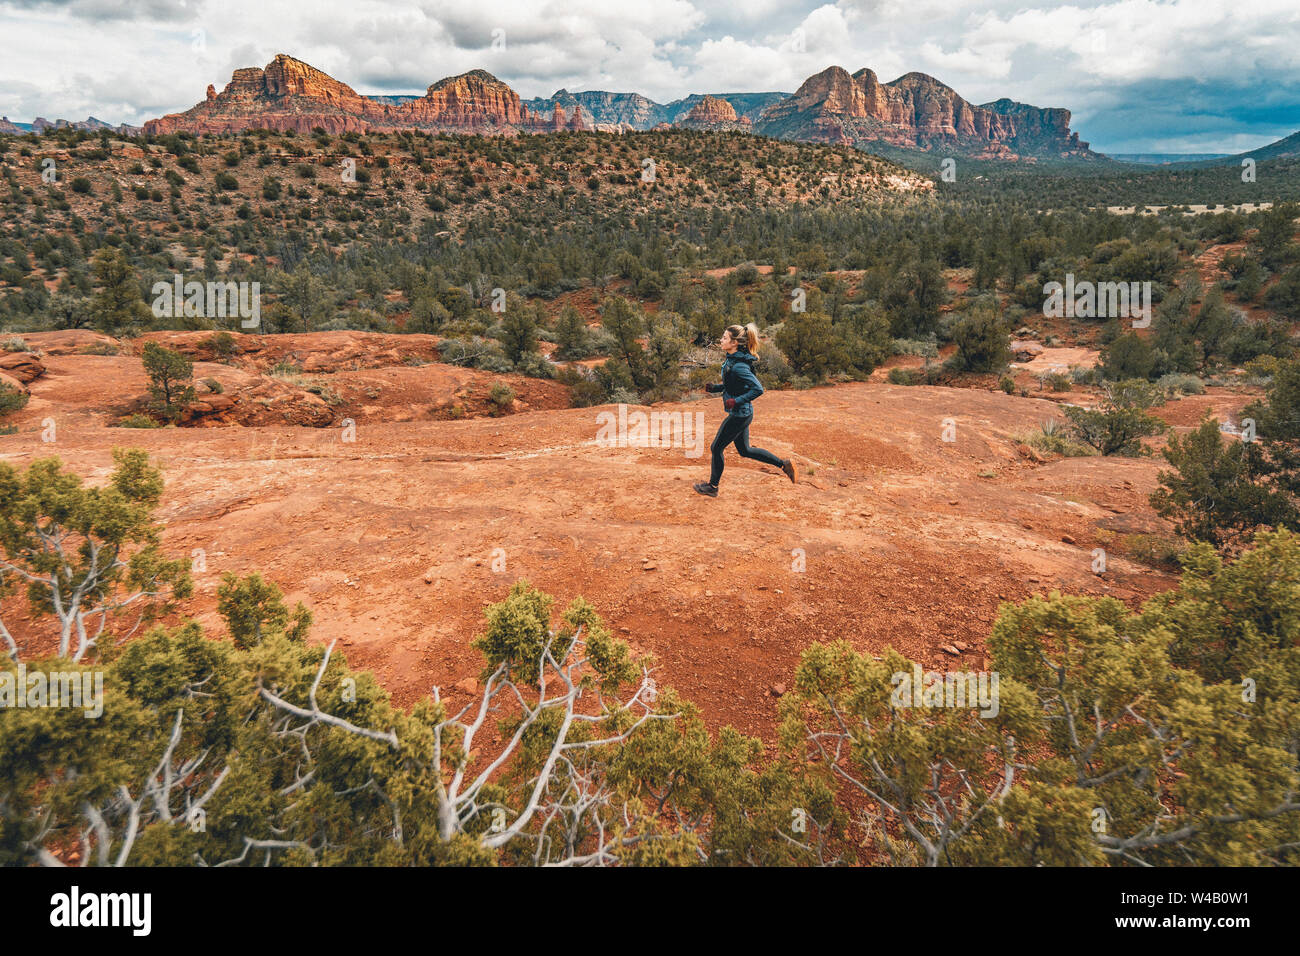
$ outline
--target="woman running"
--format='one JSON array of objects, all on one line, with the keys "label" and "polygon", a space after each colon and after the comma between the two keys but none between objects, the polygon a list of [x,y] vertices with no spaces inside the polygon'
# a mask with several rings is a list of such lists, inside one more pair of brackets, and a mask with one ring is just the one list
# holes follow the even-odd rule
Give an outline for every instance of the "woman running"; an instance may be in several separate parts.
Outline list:
[{"label": "woman running", "polygon": [[722,335],[720,345],[726,355],[721,368],[721,382],[706,385],[707,392],[723,392],[727,414],[711,446],[712,468],[710,481],[693,484],[694,490],[703,495],[717,497],[718,483],[724,468],[723,453],[726,446],[733,443],[741,456],[779,467],[793,483],[797,480],[793,461],[781,459],[765,449],[751,447],[749,443],[749,428],[753,415],[752,401],[765,391],[752,369],[757,360],[758,340],[756,327],[752,323],[745,327],[738,325],[729,326]]}]

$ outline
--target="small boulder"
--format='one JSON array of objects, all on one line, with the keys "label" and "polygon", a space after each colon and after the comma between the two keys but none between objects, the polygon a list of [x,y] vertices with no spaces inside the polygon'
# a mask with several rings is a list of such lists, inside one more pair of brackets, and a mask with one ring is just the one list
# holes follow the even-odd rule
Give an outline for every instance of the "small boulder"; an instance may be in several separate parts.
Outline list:
[{"label": "small boulder", "polygon": [[1009,348],[1017,360],[1021,362],[1029,362],[1044,352],[1044,347],[1040,344],[1031,340],[1016,339],[1009,342]]},{"label": "small boulder", "polygon": [[25,384],[45,374],[46,368],[34,352],[15,351],[0,354],[0,371]]},{"label": "small boulder", "polygon": [[23,394],[30,395],[30,390],[25,383],[8,374],[0,372],[0,384],[7,387],[12,390]]}]

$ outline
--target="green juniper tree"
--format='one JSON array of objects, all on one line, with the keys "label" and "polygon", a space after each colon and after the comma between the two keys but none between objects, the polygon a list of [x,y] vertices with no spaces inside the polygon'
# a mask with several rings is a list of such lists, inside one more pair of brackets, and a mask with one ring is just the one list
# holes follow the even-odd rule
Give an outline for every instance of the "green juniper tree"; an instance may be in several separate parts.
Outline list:
[{"label": "green juniper tree", "polygon": [[152,408],[159,414],[170,421],[178,421],[187,405],[196,399],[196,391],[193,385],[193,363],[187,356],[163,346],[156,342],[151,341],[146,343],[142,351],[142,361],[150,381],[149,390],[152,400]]}]

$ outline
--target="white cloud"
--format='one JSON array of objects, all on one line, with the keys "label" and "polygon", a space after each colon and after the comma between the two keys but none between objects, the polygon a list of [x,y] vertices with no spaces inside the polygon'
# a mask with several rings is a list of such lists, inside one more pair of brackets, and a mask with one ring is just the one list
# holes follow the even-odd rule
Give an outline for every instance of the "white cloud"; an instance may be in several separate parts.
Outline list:
[{"label": "white cloud", "polygon": [[[17,119],[96,116],[133,123],[198,102],[208,82],[222,88],[236,66],[262,66],[277,52],[291,53],[363,92],[419,92],[440,78],[481,66],[509,82],[524,96],[548,95],[557,88],[634,90],[663,102],[694,92],[790,90],[829,65],[872,68],[885,81],[916,69],[930,73],[976,103],[1004,96],[1039,105],[1070,108],[1084,139],[1110,140],[1261,137],[1274,128],[1300,127],[1300,6],[1293,0],[1074,0],[794,0],[666,0],[622,5],[596,0],[317,0],[309,14],[291,0],[249,0],[119,3],[114,0],[0,0],[0,32],[6,40],[0,65],[0,112]],[[491,50],[492,29],[505,30],[506,49]],[[1164,122],[1164,128],[1126,129],[1150,105],[1141,127]],[[202,29],[205,48],[194,50],[192,30]]]}]

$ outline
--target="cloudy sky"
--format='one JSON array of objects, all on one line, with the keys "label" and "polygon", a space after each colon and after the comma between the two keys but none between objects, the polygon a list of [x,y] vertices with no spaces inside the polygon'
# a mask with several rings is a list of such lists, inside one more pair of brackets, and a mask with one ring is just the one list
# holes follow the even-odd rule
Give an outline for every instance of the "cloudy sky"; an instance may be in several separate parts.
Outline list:
[{"label": "cloudy sky", "polygon": [[16,120],[96,117],[131,124],[194,105],[211,82],[221,90],[235,67],[265,65],[277,51],[297,56],[364,93],[418,93],[442,77],[481,67],[507,81],[525,98],[559,90],[635,90],[663,103],[690,93],[793,90],[807,77],[831,65],[872,68],[885,81],[911,71],[929,72],[977,104],[1005,96],[1035,105],[1069,108],[1074,129],[1097,149],[1110,152],[1237,152],[1266,144],[1300,129],[1300,8],[1296,0],[1037,0],[840,0],[834,3],[776,0],[316,0],[0,0],[0,113]]}]

